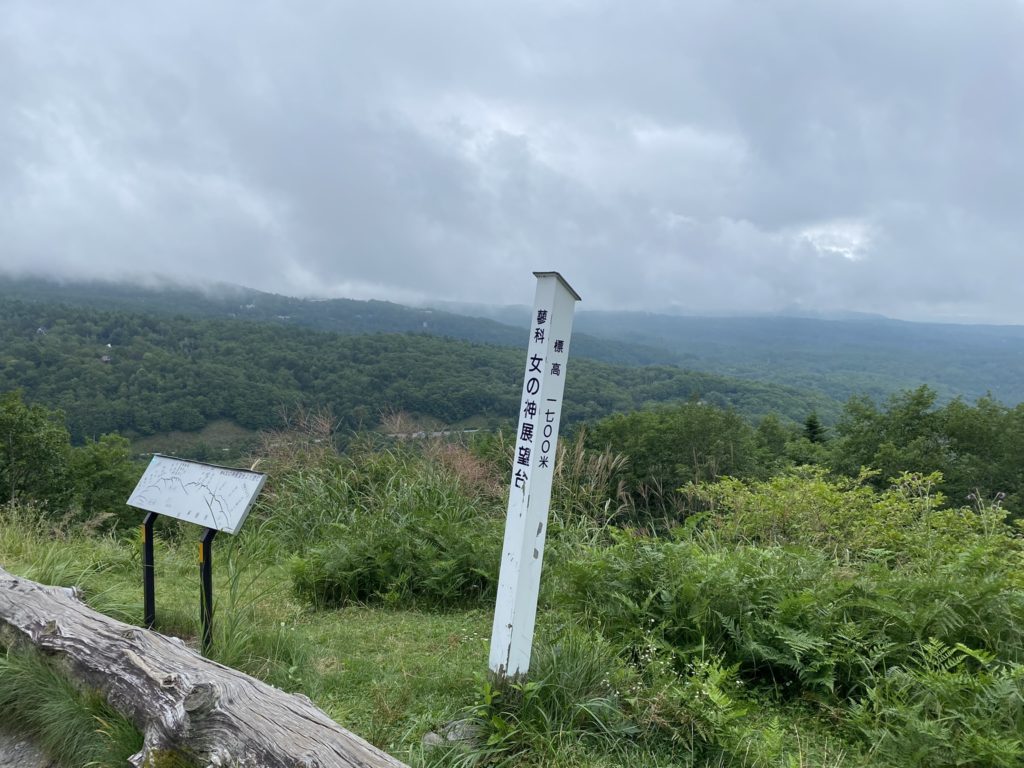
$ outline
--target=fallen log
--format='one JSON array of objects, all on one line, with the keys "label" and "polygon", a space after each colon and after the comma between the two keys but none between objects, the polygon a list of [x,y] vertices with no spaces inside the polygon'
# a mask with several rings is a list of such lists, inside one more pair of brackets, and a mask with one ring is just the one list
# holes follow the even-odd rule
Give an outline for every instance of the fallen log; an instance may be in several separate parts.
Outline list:
[{"label": "fallen log", "polygon": [[305,696],[286,693],[242,673],[209,660],[187,647],[182,641],[112,619],[85,606],[74,589],[46,586],[15,576],[0,567],[0,642],[28,644],[55,659],[74,682],[102,693],[113,708],[132,721],[144,736],[144,748],[130,760],[137,767],[164,751],[180,751],[203,766],[251,768],[393,768],[405,765],[335,723]]}]

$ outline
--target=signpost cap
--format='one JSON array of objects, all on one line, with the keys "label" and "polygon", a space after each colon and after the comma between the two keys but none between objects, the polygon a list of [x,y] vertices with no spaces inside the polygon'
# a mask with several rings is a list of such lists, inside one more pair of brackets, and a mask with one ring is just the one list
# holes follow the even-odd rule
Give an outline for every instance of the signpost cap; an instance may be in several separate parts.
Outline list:
[{"label": "signpost cap", "polygon": [[582,300],[580,296],[571,286],[559,272],[555,271],[536,271],[533,273],[537,278],[546,277],[555,277],[572,296],[573,296],[577,302]]}]

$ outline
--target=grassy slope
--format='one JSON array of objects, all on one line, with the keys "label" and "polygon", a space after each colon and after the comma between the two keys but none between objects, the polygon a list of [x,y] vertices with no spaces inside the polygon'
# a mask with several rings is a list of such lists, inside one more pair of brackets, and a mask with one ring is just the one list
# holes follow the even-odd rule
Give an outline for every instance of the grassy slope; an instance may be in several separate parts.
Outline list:
[{"label": "grassy slope", "polygon": [[[238,539],[221,539],[216,550],[217,638],[216,657],[287,689],[305,692],[339,722],[415,766],[456,764],[424,752],[419,743],[424,733],[452,720],[463,708],[477,702],[485,667],[490,618],[487,608],[439,613],[391,608],[355,606],[315,613],[292,599],[287,586],[287,574],[280,564],[267,562],[258,535],[249,532]],[[84,585],[89,603],[106,612],[137,623],[141,615],[138,553],[136,541],[75,538],[54,539],[21,521],[0,521],[0,562],[16,573],[49,583]],[[775,739],[783,743],[786,756],[758,761],[756,749],[741,765],[858,767],[873,764],[835,733],[835,724],[822,721],[796,702],[785,705],[756,696],[748,699],[752,729],[763,740]],[[161,630],[195,642],[198,583],[193,532],[178,544],[165,537],[180,532],[171,528],[158,545],[158,611]],[[515,764],[553,766],[689,766],[686,747],[668,742],[642,747],[625,739],[614,749],[591,746],[579,739],[556,743],[546,752]],[[540,637],[572,617],[549,608],[539,616]],[[721,756],[696,765],[740,765]]]},{"label": "grassy slope", "polygon": [[[339,723],[414,766],[452,765],[448,758],[423,750],[422,735],[451,721],[475,701],[485,678],[491,616],[489,609],[477,609],[439,613],[361,606],[314,612],[292,599],[284,566],[266,561],[257,534],[252,530],[235,539],[220,538],[215,549],[216,646],[213,657],[261,677],[285,689],[306,693]],[[139,554],[135,540],[52,538],[32,522],[0,518],[0,560],[9,571],[46,583],[82,586],[91,606],[123,620],[140,624],[142,611]],[[197,635],[198,571],[191,528],[185,541],[174,541],[183,531],[171,525],[157,543],[156,568],[158,629],[195,644]],[[862,766],[822,725],[798,710],[766,710],[761,716],[766,729],[777,729],[793,747],[794,765]],[[685,749],[667,747],[652,752],[625,742],[613,751],[590,748],[583,742],[558,745],[557,751],[533,764],[564,768],[572,766],[689,766]],[[538,617],[539,634],[566,619],[550,609]]]},{"label": "grassy slope", "polygon": [[[474,670],[486,669],[485,633],[489,633],[489,618],[482,610],[440,615],[356,607],[329,612],[312,612],[292,600],[284,567],[256,562],[242,553],[248,542],[244,539],[219,539],[214,551],[217,647],[213,657],[263,677],[283,688],[305,692],[341,724],[398,755],[410,750],[430,727],[440,723],[472,694]],[[134,540],[76,538],[48,540],[28,524],[8,521],[0,524],[0,560],[9,571],[46,583],[82,586],[91,606],[130,623],[141,624],[141,580],[139,554]],[[198,564],[192,542],[175,543],[164,537],[156,544],[157,630],[182,637],[194,646],[198,632]],[[269,664],[258,655],[281,654],[303,663],[294,667]]]}]

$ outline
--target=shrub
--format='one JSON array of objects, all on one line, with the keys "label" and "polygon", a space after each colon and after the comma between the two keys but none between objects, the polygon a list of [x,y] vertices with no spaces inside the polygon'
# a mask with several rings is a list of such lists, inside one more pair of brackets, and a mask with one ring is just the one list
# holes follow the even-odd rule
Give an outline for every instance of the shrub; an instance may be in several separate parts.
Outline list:
[{"label": "shrub", "polygon": [[653,639],[648,645],[640,649],[633,660],[640,677],[633,685],[627,698],[636,719],[650,735],[660,736],[681,744],[691,753],[700,753],[712,749],[727,749],[738,740],[748,708],[743,698],[743,687],[737,676],[737,668],[726,666],[721,657],[704,649],[686,654]]},{"label": "shrub", "polygon": [[430,461],[408,448],[353,457],[353,471],[334,474],[335,485],[318,482],[311,510],[322,509],[321,497],[328,494],[341,502],[329,523],[319,514],[311,532],[328,540],[308,547],[306,555],[292,559],[291,568],[294,587],[299,595],[318,606],[381,601],[390,604],[416,604],[442,607],[475,602],[492,596],[496,586],[503,522],[494,505],[466,494],[461,484],[444,465]]},{"label": "shrub", "polygon": [[852,708],[851,722],[872,749],[871,757],[900,766],[938,768],[968,765],[1012,768],[1024,763],[1024,666],[998,664],[990,656],[961,645],[952,647],[933,639],[917,646],[908,664],[894,667],[874,677],[864,694]]},{"label": "shrub", "polygon": [[1006,522],[1006,512],[997,503],[970,508],[944,509],[945,498],[934,490],[942,481],[941,474],[906,473],[894,479],[892,487],[879,493],[865,483],[874,473],[864,472],[859,479],[829,479],[820,467],[802,467],[763,482],[746,483],[729,477],[713,484],[687,486],[680,490],[704,505],[709,510],[702,523],[720,541],[782,545],[795,544],[824,551],[839,558],[859,560],[883,560],[895,565],[947,556],[979,544],[996,553],[1007,555],[1021,552],[1021,542]]},{"label": "shrub", "polygon": [[680,654],[655,642],[631,659],[598,633],[569,625],[537,643],[527,680],[482,683],[477,703],[470,709],[461,726],[473,738],[470,748],[452,749],[443,765],[546,765],[582,745],[589,756],[606,755],[616,765],[645,764],[651,754],[682,754],[688,766],[703,758],[707,763],[743,766],[778,765],[786,752],[776,726],[756,723],[748,716],[749,702],[735,671],[713,653]]},{"label": "shrub", "polygon": [[112,434],[101,435],[98,441],[88,440],[83,446],[71,449],[70,468],[80,521],[93,528],[131,527],[139,524],[139,512],[125,504],[143,471],[134,466],[131,459],[131,444],[126,438]]},{"label": "shrub", "polygon": [[613,477],[632,498],[638,515],[644,520],[650,515],[680,516],[690,512],[679,504],[680,498],[671,491],[687,481],[709,481],[725,475],[747,477],[758,474],[755,430],[735,412],[699,402],[689,403],[613,415],[597,423],[586,438],[588,445],[628,455],[630,462],[616,467]]},{"label": "shrub", "polygon": [[836,664],[831,643],[824,638],[825,624],[835,613],[829,609],[836,596],[822,594],[821,587],[828,584],[833,569],[828,559],[815,553],[796,553],[777,548],[743,548],[715,551],[693,542],[668,542],[620,534],[618,543],[569,565],[569,601],[596,621],[606,634],[640,654],[654,631],[666,646],[684,654],[705,644],[738,668],[748,679],[768,681],[784,687],[797,683],[830,691],[835,686]]},{"label": "shrub", "polygon": [[[1001,510],[936,510],[927,492],[927,478],[906,478],[895,488],[880,494],[864,487],[833,484],[816,472],[808,476],[790,476],[747,486],[728,479],[702,490],[714,505],[706,518],[667,540],[619,532],[611,545],[582,553],[562,570],[568,600],[618,641],[637,649],[652,624],[671,647],[685,650],[705,641],[748,679],[772,683],[779,691],[811,691],[830,698],[864,691],[864,680],[877,671],[909,663],[914,647],[930,638],[979,649],[1006,663],[1024,662],[1024,585],[1020,539],[1003,523]],[[849,548],[841,548],[831,528],[848,531]]]}]

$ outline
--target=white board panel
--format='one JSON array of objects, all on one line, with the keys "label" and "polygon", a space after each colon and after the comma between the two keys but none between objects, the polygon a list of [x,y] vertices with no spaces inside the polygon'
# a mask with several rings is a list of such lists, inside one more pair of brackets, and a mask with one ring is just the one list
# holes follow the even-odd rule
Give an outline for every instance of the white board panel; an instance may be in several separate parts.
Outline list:
[{"label": "white board panel", "polygon": [[266,474],[155,455],[127,502],[130,506],[232,534],[237,533],[245,519],[252,504],[266,481]]}]

